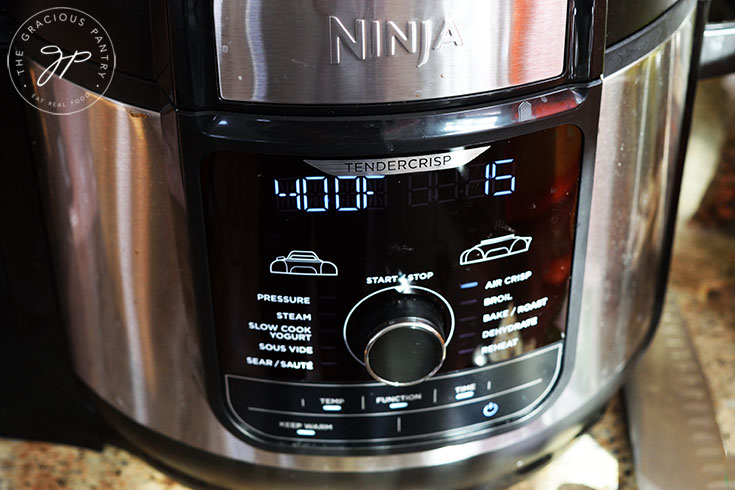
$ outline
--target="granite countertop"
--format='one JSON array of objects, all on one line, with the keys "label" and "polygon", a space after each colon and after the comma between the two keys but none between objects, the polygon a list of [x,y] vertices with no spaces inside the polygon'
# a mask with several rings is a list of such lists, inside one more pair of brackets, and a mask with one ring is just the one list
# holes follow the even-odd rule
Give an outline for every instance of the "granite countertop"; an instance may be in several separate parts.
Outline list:
[{"label": "granite countertop", "polygon": [[[710,390],[725,449],[730,454],[735,454],[735,296],[735,237],[731,234],[689,224],[686,211],[678,226],[669,284],[667,305],[675,305],[691,337]],[[0,438],[0,490],[33,489],[124,489],[149,490],[206,488],[191,482],[183,482],[179,476],[176,481],[153,465],[151,461],[121,441],[113,441],[100,452],[82,448],[57,444]],[[637,488],[633,468],[622,399],[620,394],[612,399],[599,421],[551,462],[524,481],[513,486],[511,490],[569,490],[578,489],[597,490],[620,489],[629,490]],[[685,188],[683,195],[683,204],[692,199]],[[708,131],[704,121],[701,126],[703,135]],[[697,162],[688,164],[697,168]]]}]

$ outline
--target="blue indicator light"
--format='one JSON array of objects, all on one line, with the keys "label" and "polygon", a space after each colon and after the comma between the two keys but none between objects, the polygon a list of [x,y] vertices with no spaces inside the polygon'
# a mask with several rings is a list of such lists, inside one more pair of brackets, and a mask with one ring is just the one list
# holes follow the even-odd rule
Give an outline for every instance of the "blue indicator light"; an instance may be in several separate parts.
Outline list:
[{"label": "blue indicator light", "polygon": [[389,405],[389,409],[395,410],[393,409],[399,409],[404,408],[408,406],[408,403],[406,402],[395,402],[390,404]]},{"label": "blue indicator light", "polygon": [[498,412],[499,408],[498,404],[494,402],[490,402],[484,406],[482,411],[484,416],[488,418],[492,417]]},{"label": "blue indicator light", "polygon": [[473,397],[475,393],[474,391],[464,391],[466,392],[461,392],[456,394],[455,397],[456,400],[461,400],[468,399]]},{"label": "blue indicator light", "polygon": [[316,435],[316,431],[315,430],[307,429],[296,429],[296,434],[300,436],[312,436]]},{"label": "blue indicator light", "polygon": [[473,282],[464,283],[460,285],[460,288],[463,289],[467,289],[476,287],[479,283],[477,281],[473,281]]},{"label": "blue indicator light", "polygon": [[342,410],[342,406],[340,405],[323,405],[322,408],[325,411],[331,411],[333,412]]}]

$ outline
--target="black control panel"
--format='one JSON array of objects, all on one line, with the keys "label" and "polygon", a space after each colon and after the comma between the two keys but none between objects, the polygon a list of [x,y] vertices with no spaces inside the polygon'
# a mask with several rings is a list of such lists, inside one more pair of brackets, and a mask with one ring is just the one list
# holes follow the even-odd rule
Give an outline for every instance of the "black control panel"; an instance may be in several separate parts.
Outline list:
[{"label": "black control panel", "polygon": [[226,406],[244,433],[264,442],[332,447],[384,447],[474,434],[530,414],[552,389],[560,371],[564,345],[582,151],[582,133],[575,125],[564,125],[504,140],[421,155],[376,156],[339,160],[222,151],[211,154],[201,163],[201,177],[220,375],[224,381]]},{"label": "black control panel", "polygon": [[409,389],[392,387],[379,383],[333,385],[325,384],[273,382],[231,375],[227,375],[227,389],[230,408],[243,425],[262,437],[297,442],[308,440],[326,444],[354,445],[413,442],[442,435],[447,436],[465,433],[476,434],[496,424],[521,417],[531,412],[550,391],[559,374],[563,342],[559,342],[526,355],[483,368],[434,377]]}]

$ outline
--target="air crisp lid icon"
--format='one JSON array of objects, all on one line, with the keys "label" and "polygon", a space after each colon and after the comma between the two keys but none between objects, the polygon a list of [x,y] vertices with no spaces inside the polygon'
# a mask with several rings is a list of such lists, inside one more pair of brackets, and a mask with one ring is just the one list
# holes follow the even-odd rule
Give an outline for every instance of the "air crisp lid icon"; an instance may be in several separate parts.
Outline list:
[{"label": "air crisp lid icon", "polygon": [[514,234],[509,234],[504,236],[494,238],[486,239],[462,252],[459,261],[460,265],[466,265],[500,259],[512,255],[523,253],[528,251],[533,237],[518,236]]}]

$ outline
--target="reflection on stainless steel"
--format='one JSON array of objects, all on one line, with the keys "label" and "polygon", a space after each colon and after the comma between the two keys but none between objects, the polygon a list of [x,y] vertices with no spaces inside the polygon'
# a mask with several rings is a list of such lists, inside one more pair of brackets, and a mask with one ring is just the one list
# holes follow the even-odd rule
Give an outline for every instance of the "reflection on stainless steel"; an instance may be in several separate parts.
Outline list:
[{"label": "reflection on stainless steel", "polygon": [[735,71],[735,22],[725,22],[727,23],[712,24],[708,25],[704,32],[700,58],[700,77],[713,77],[723,75]]},{"label": "reflection on stainless steel", "polygon": [[696,489],[726,489],[735,476],[735,467],[728,467],[726,457],[705,378],[696,359],[696,355],[675,300],[669,296],[662,323],[648,351],[634,370],[632,379],[625,388],[627,412],[637,480],[642,490],[651,490],[677,488]]},{"label": "reflection on stainless steel", "polygon": [[[666,220],[672,210],[673,177],[675,170],[685,98],[687,76],[691,55],[693,18],[691,14],[670,39],[644,58],[604,80],[595,170],[580,326],[580,346],[599,345],[603,347],[599,353],[589,358],[583,353],[584,366],[604,379],[620,370],[647,335],[654,308]],[[590,380],[589,390],[596,390],[598,381]]]},{"label": "reflection on stainless steel", "polygon": [[[193,440],[192,444],[203,446],[206,434],[216,430],[215,418],[198,416],[209,411],[203,392],[199,346],[195,330],[192,289],[186,234],[186,218],[178,159],[162,135],[173,122],[171,114],[164,116],[101,98],[92,109],[62,117],[34,112],[42,136],[39,147],[43,163],[42,186],[46,188],[46,206],[62,304],[69,328],[75,370],[98,394],[138,422]],[[80,95],[84,90],[66,81],[54,78],[40,95],[52,94],[60,100]],[[202,438],[193,428],[208,424],[212,425]]]},{"label": "reflection on stainless steel", "polygon": [[484,92],[556,77],[562,74],[564,67],[568,0],[499,0],[491,2],[459,2],[451,0],[372,0],[368,2],[353,0],[323,0],[295,3],[289,0],[215,0],[214,5],[215,34],[221,97],[229,100],[280,103],[365,103],[420,100]]},{"label": "reflection on stainless steel", "polygon": [[[326,456],[276,453],[258,449],[233,436],[214,417],[206,399],[193,297],[186,214],[176,144],[167,134],[175,128],[172,114],[159,115],[104,99],[86,111],[63,117],[34,112],[41,130],[39,149],[44,161],[43,182],[61,293],[71,334],[75,366],[82,379],[107,402],[142,425],[192,446],[237,460],[271,466],[329,472],[336,478],[341,471],[383,472],[422,467],[421,477],[430,483],[443,466],[476,456],[488,458],[466,465],[475,472],[492,471],[492,458],[509,458],[526,448],[558,449],[579,430],[572,426],[558,433],[557,424],[589,405],[610,386],[649,329],[665,219],[671,205],[670,177],[673,171],[692,39],[692,16],[670,38],[646,57],[604,80],[600,133],[597,149],[584,282],[572,287],[583,294],[572,375],[549,409],[523,426],[486,439],[417,452],[375,456]],[[67,81],[57,79],[43,87],[57,99],[63,93],[74,96],[83,90]]]}]

